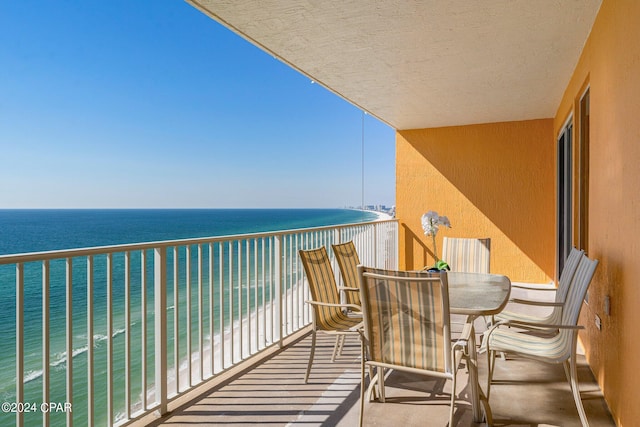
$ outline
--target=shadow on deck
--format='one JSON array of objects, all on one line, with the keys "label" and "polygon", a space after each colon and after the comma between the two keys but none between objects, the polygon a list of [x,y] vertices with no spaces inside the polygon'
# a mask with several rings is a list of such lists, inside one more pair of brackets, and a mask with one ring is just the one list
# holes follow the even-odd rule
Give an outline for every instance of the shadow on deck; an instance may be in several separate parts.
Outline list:
[{"label": "shadow on deck", "polygon": [[[358,422],[360,383],[360,344],[356,337],[348,337],[343,354],[333,364],[330,360],[333,344],[333,338],[319,335],[318,346],[309,384],[303,382],[311,339],[307,334],[252,368],[231,376],[176,409],[162,419],[144,420],[137,425],[165,426],[260,425],[282,426],[293,425],[316,426],[355,426]],[[581,426],[579,417],[561,365],[551,365],[515,358],[497,359],[490,400],[495,426],[524,427]],[[387,403],[367,402],[365,408],[365,426],[445,426],[448,422],[448,410],[451,382],[446,383],[443,390],[441,380],[395,372],[387,379]],[[583,356],[579,357],[578,371],[583,402],[591,426],[615,426],[598,386]],[[459,370],[457,393],[460,399],[456,405],[455,426],[482,426],[473,422],[467,388],[467,375],[464,367]],[[479,355],[479,371],[482,388],[486,387],[486,355]],[[442,393],[433,392],[440,389]]]}]

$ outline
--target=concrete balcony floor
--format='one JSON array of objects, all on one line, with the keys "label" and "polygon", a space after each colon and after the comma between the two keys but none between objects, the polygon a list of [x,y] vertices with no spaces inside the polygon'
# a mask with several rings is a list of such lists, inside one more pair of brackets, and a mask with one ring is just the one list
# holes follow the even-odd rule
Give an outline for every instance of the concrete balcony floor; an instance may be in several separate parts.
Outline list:
[{"label": "concrete balcony floor", "polygon": [[[269,357],[253,368],[234,374],[178,407],[167,416],[157,420],[142,420],[144,425],[163,426],[261,425],[280,426],[296,425],[313,426],[354,426],[358,424],[360,381],[360,345],[357,338],[349,336],[342,354],[333,364],[330,360],[334,339],[320,334],[314,363],[309,383],[304,385],[303,379],[310,349],[311,337],[306,335]],[[551,365],[514,357],[497,360],[490,400],[495,426],[525,427],[580,426],[580,421],[562,365]],[[387,403],[365,402],[365,426],[447,426],[451,383],[446,381],[442,392],[434,392],[442,387],[442,380],[406,374],[394,371],[386,382]],[[591,427],[615,426],[602,395],[582,354],[578,361],[578,372],[583,402]],[[454,426],[484,426],[473,422],[469,398],[466,368],[462,367],[458,372],[457,399]],[[479,374],[482,387],[486,387],[487,363],[485,354],[479,356]],[[480,318],[476,323],[480,330],[482,322]]]}]

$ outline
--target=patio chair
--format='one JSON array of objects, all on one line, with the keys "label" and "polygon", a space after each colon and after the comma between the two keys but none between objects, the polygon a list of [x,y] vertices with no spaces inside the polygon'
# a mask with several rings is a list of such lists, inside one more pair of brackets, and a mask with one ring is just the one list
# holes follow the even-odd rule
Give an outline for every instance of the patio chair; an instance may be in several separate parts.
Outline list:
[{"label": "patio chair", "polygon": [[[479,273],[489,273],[490,269],[490,238],[455,238],[443,237],[443,260],[449,264],[451,271],[456,272]],[[493,322],[493,318],[484,317],[485,327],[488,328]],[[467,323],[455,320],[451,323],[457,326]]]},{"label": "patio chair", "polygon": [[[347,309],[359,309],[360,307],[347,304],[341,304],[331,263],[325,247],[324,246],[317,249],[307,250],[300,250],[299,254],[308,280],[312,300],[306,302],[312,305],[313,309],[312,342],[308,365],[305,376],[305,383],[307,383],[314,358],[317,332],[336,335],[358,334],[358,330],[362,325],[362,319],[347,316],[342,310]],[[339,340],[336,340],[331,360],[334,361],[339,351]]]},{"label": "patio chair", "polygon": [[[332,245],[333,253],[338,263],[339,268],[343,284],[343,286],[338,286],[338,290],[343,294],[346,302],[353,305],[360,307],[361,305],[357,268],[360,262],[356,247],[352,240],[345,243]],[[338,347],[338,354],[341,355],[344,344],[345,335],[338,335],[336,338],[336,344]],[[362,318],[361,308],[357,309],[351,309],[347,310],[347,314]]]},{"label": "patio chair", "polygon": [[[582,403],[578,386],[576,363],[576,351],[578,335],[578,331],[585,328],[577,324],[583,301],[597,265],[599,261],[590,259],[583,253],[571,282],[561,315],[561,322],[547,325],[537,324],[531,325],[524,322],[510,321],[503,321],[496,324],[487,333],[486,345],[489,371],[487,389],[488,399],[495,366],[495,352],[502,352],[548,363],[563,363],[565,374],[570,385],[578,412],[583,426],[587,427],[588,423]],[[532,331],[536,331],[545,326],[551,331],[559,331],[554,335],[541,336],[525,331],[533,325]],[[510,326],[521,328],[521,332],[514,330]]]},{"label": "patio chair", "polygon": [[[449,298],[446,273],[427,274],[423,272],[391,271],[358,266],[364,322],[362,345],[360,413],[359,422],[362,427],[364,415],[365,383],[365,370],[369,368],[370,383],[366,393],[370,398],[377,385],[381,403],[385,401],[384,382],[384,369],[391,369],[452,380],[449,425],[452,426],[456,393],[456,376],[460,358],[468,356],[467,349],[471,326],[467,325],[466,331],[459,340],[452,344],[450,335],[449,314]],[[378,373],[372,376],[374,368]]]},{"label": "patio chair", "polygon": [[533,315],[512,311],[503,311],[495,316],[496,321],[513,321],[526,322],[532,324],[553,324],[561,322],[562,310],[574,275],[584,252],[573,247],[566,261],[558,283],[558,287],[553,286],[518,284],[512,283],[512,287],[533,291],[555,291],[555,301],[539,301],[527,299],[515,298],[511,299],[510,302],[525,305],[544,307],[551,307],[552,311],[546,315],[540,316]]},{"label": "patio chair", "polygon": [[443,242],[443,252],[442,259],[449,264],[451,271],[461,272],[482,273],[490,273],[490,238],[454,238],[444,237]]},{"label": "patio chair", "polygon": [[359,257],[353,240],[345,243],[337,244],[332,245],[332,249],[338,263],[344,286],[337,288],[344,292],[346,302],[357,306],[361,306],[357,267],[360,263]]}]

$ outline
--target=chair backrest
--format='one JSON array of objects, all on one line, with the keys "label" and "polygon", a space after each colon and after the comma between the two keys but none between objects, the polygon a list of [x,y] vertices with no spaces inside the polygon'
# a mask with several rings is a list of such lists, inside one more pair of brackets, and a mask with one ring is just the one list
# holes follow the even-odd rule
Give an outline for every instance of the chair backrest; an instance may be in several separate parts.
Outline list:
[{"label": "chair backrest", "polygon": [[448,263],[452,271],[459,272],[486,273],[490,273],[490,238],[452,238],[444,237],[443,242],[443,250],[442,259]]},{"label": "chair backrest", "polygon": [[558,282],[558,287],[555,300],[557,302],[564,302],[567,296],[568,290],[580,261],[584,252],[583,250],[579,250],[574,247],[573,246],[566,260]]},{"label": "chair backrest", "polygon": [[598,263],[598,260],[592,260],[582,253],[577,268],[571,282],[563,308],[562,313],[562,324],[567,325],[577,325],[578,320],[582,304]]},{"label": "chair backrest", "polygon": [[360,285],[363,313],[369,360],[379,363],[450,374],[452,373],[448,288],[446,273],[429,274],[420,272],[392,271],[359,266]]},{"label": "chair backrest", "polygon": [[[333,252],[337,260],[343,281],[344,286],[358,289],[359,285],[357,267],[360,263],[359,257],[353,240],[345,243],[332,245]],[[346,301],[350,304],[361,305],[360,296],[359,292],[345,292],[346,296]]]},{"label": "chair backrest", "polygon": [[[325,246],[319,248],[310,250],[300,250],[299,254],[307,277],[312,298],[314,301],[335,304],[340,304],[340,298],[338,293],[333,269]],[[340,319],[344,317],[340,307],[329,307],[313,305],[314,311],[314,320],[318,329],[327,330],[333,330],[336,326],[336,319]]]},{"label": "chair backrest", "polygon": [[[562,308],[560,324],[570,326],[577,326],[580,313],[583,301],[598,263],[598,260],[590,260],[586,255],[582,254],[579,259],[578,266],[569,286],[567,297]],[[577,331],[561,328],[558,334],[553,337],[547,346],[530,348],[527,353],[536,358],[544,360],[551,360],[557,363],[564,361],[572,357],[577,336]]]}]

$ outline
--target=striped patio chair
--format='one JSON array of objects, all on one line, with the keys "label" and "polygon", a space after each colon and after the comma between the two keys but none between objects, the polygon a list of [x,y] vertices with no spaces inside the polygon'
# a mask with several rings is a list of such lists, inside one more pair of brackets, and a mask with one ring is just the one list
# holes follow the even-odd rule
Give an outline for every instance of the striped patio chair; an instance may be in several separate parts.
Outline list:
[{"label": "striped patio chair", "polygon": [[[455,272],[478,273],[490,273],[490,238],[455,238],[443,237],[443,260],[449,264],[451,271]],[[484,321],[487,328],[493,323],[493,317],[484,316]],[[457,328],[465,324],[455,316],[453,323]]]},{"label": "striped patio chair", "polygon": [[562,310],[568,294],[570,285],[584,251],[572,248],[566,261],[558,283],[558,288],[552,285],[548,286],[538,286],[523,284],[512,284],[512,288],[517,288],[535,291],[555,291],[555,299],[553,302],[547,301],[538,301],[527,299],[512,298],[510,302],[526,305],[548,307],[552,307],[552,311],[546,315],[542,316],[531,315],[514,311],[504,311],[495,316],[496,321],[514,321],[525,322],[533,324],[553,324],[561,322],[562,314]]},{"label": "striped patio chair", "polygon": [[332,245],[332,249],[338,263],[344,286],[338,288],[344,293],[347,303],[359,306],[361,306],[357,267],[360,263],[359,257],[353,240],[345,243]]},{"label": "striped patio chair", "polygon": [[448,263],[452,271],[459,272],[482,273],[490,273],[490,238],[455,238],[443,237],[443,252],[442,259]]},{"label": "striped patio chair", "polygon": [[[315,353],[316,333],[319,332],[336,335],[359,334],[358,330],[362,325],[362,319],[347,316],[342,310],[347,309],[359,309],[359,307],[347,304],[341,304],[331,263],[325,246],[316,249],[308,250],[300,250],[299,254],[307,277],[312,298],[308,303],[312,305],[313,313],[312,342],[308,365],[305,376],[305,384],[308,380]],[[336,341],[331,361],[334,361],[340,349],[339,345],[340,339]]]},{"label": "striped patio chair", "polygon": [[488,357],[489,371],[487,389],[487,398],[489,398],[490,388],[494,372],[496,352],[515,354],[519,356],[548,363],[562,363],[572,392],[582,425],[587,427],[588,423],[579,392],[576,365],[576,354],[578,331],[585,328],[577,324],[584,298],[599,261],[589,259],[586,255],[582,254],[568,290],[567,296],[562,310],[560,323],[545,325],[535,324],[533,330],[538,330],[545,326],[551,331],[559,331],[554,335],[542,336],[526,332],[530,325],[526,323],[514,321],[503,321],[496,324],[489,330],[485,341]]},{"label": "striped patio chair", "polygon": [[[338,286],[338,290],[344,295],[344,301],[360,308],[361,304],[357,268],[360,262],[356,247],[352,240],[345,243],[332,245],[333,253],[338,263],[339,268],[342,280],[343,286]],[[338,348],[338,354],[341,354],[344,344],[345,335],[338,335],[336,338],[336,345]],[[362,317],[361,308],[356,309],[350,309],[346,312],[351,316]]]},{"label": "striped patio chair", "polygon": [[[457,368],[461,357],[466,355],[471,325],[467,326],[465,334],[452,345],[451,340],[449,318],[449,297],[446,273],[429,274],[422,272],[391,271],[358,266],[359,272],[364,324],[361,378],[360,427],[363,423],[365,391],[365,370],[369,368],[370,383],[366,392],[368,396],[375,396],[376,385],[381,402],[385,401],[384,384],[384,369],[391,369],[452,380],[450,419],[449,425],[453,426]],[[372,376],[374,368],[378,373]]]}]

